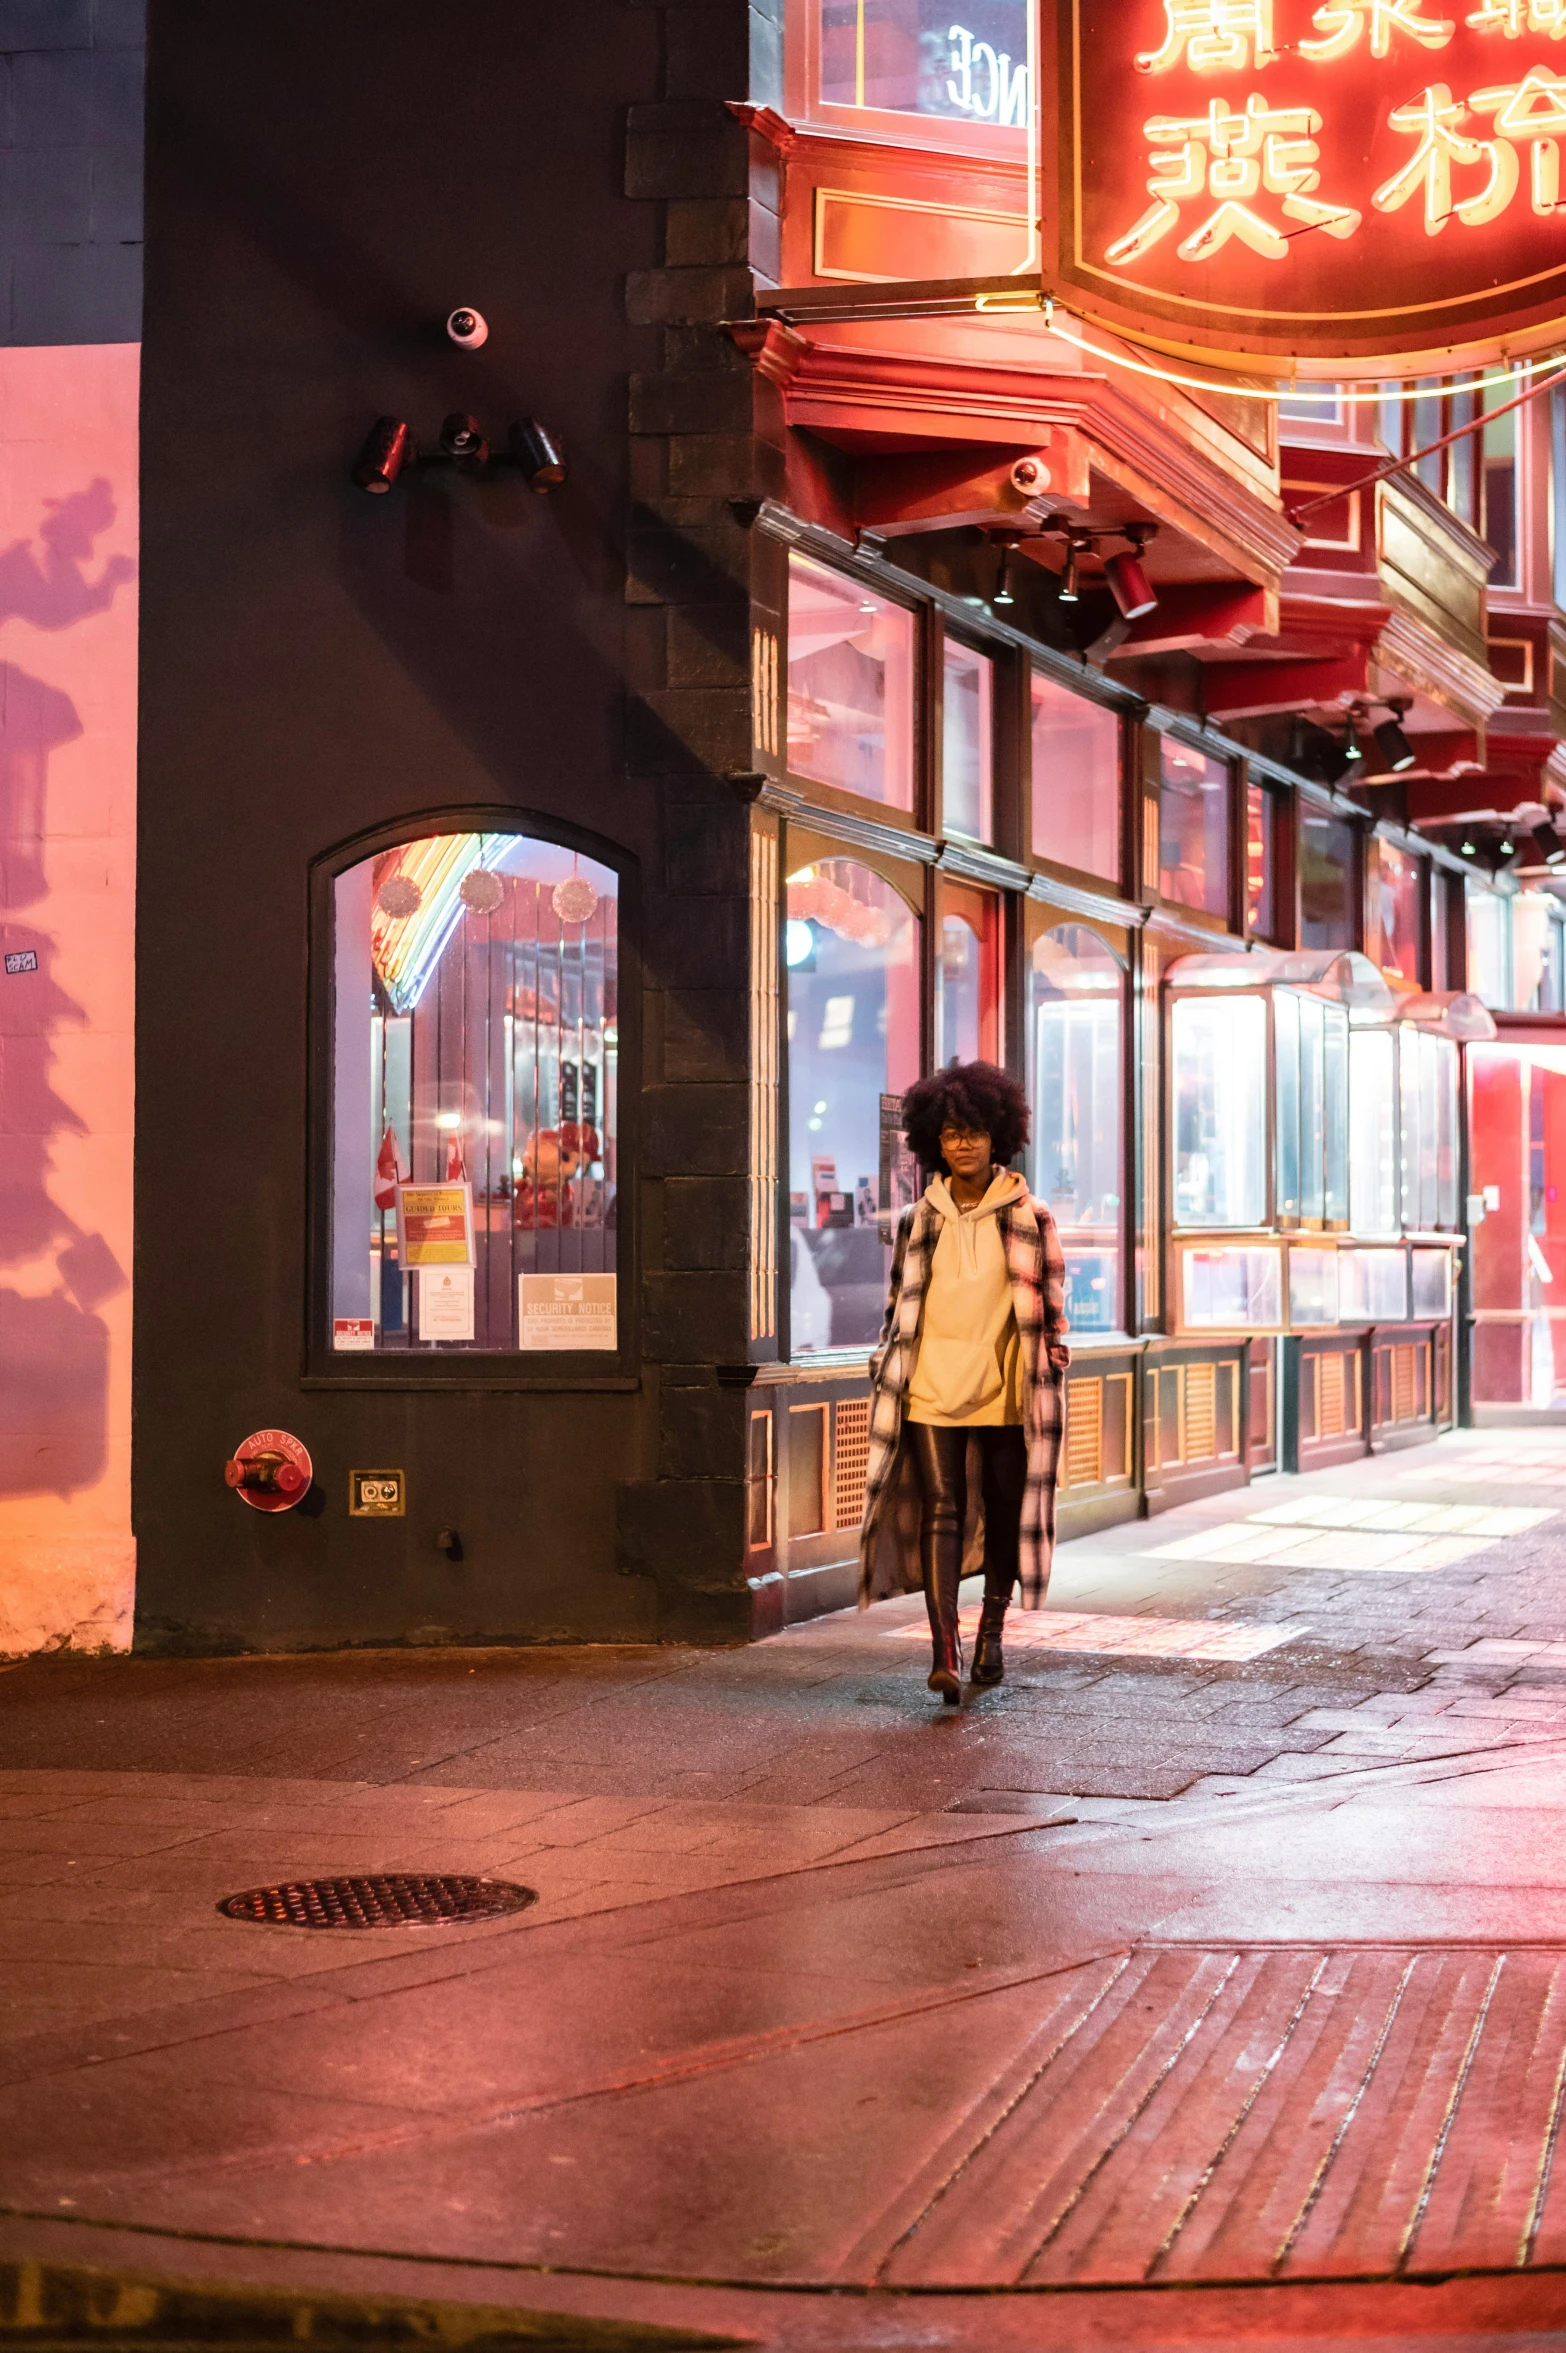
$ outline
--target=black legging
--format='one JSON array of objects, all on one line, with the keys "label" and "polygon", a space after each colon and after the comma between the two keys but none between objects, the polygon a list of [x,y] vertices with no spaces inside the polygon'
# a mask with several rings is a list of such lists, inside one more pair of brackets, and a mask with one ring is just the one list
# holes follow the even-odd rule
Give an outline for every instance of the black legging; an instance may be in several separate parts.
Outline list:
[{"label": "black legging", "polygon": [[984,1574],[986,1599],[1009,1600],[1019,1569],[1021,1511],[1026,1485],[1028,1461],[1025,1431],[1019,1426],[949,1427],[909,1421],[906,1425],[922,1493],[921,1564],[926,1594],[955,1593],[960,1579],[967,1497],[967,1448],[976,1440],[980,1454],[984,1516]]}]

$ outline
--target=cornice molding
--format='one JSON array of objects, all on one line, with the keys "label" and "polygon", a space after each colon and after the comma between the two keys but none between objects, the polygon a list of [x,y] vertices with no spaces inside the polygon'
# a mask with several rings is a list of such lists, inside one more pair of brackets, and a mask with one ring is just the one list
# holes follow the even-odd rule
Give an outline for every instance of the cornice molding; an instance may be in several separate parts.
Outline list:
[{"label": "cornice molding", "polygon": [[1505,700],[1507,689],[1489,670],[1448,642],[1429,625],[1395,604],[1376,645],[1378,662],[1395,669],[1470,727],[1481,728]]}]

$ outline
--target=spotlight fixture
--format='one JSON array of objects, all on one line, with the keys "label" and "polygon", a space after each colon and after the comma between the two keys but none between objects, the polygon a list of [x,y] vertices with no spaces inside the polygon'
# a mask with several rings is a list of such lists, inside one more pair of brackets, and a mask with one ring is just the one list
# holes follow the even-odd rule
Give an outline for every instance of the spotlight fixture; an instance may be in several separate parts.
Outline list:
[{"label": "spotlight fixture", "polygon": [[1460,845],[1461,856],[1472,858],[1477,854],[1477,846],[1472,840],[1466,839]]},{"label": "spotlight fixture", "polygon": [[1545,823],[1534,828],[1531,837],[1542,863],[1548,867],[1555,867],[1566,861],[1566,844],[1552,823]]},{"label": "spotlight fixture", "polygon": [[1359,741],[1358,722],[1361,714],[1356,706],[1347,713],[1343,746],[1343,755],[1346,764],[1356,764],[1362,762],[1364,754]]},{"label": "spotlight fixture", "polygon": [[1401,722],[1411,705],[1405,698],[1387,704],[1392,715],[1373,729],[1374,740],[1390,773],[1402,773],[1415,765],[1416,753],[1405,732]]},{"label": "spotlight fixture", "polygon": [[1156,609],[1158,599],[1141,560],[1143,549],[1151,532],[1148,526],[1129,525],[1124,534],[1130,544],[1129,551],[1116,554],[1105,562],[1106,582],[1124,619],[1133,622]]},{"label": "spotlight fixture", "polygon": [[1074,604],[1080,600],[1079,558],[1079,542],[1074,539],[1069,542],[1066,562],[1060,581],[1058,592],[1058,602]]},{"label": "spotlight fixture", "polygon": [[996,584],[990,601],[994,607],[1007,607],[1013,604],[1015,599],[1011,584],[1012,547],[1008,544],[1002,547],[1000,562]]},{"label": "spotlight fixture", "polygon": [[511,454],[532,491],[543,494],[564,483],[567,477],[567,465],[559,439],[536,418],[527,417],[512,425],[509,437]]},{"label": "spotlight fixture", "polygon": [[1516,844],[1509,838],[1502,841],[1498,846],[1500,856],[1505,857],[1514,856]]},{"label": "spotlight fixture", "polygon": [[477,419],[465,412],[454,412],[446,417],[441,428],[440,447],[445,455],[461,465],[476,468],[485,464],[489,455],[488,445]]},{"label": "spotlight fixture", "polygon": [[385,494],[391,490],[404,466],[414,455],[409,426],[405,421],[387,415],[378,419],[367,436],[351,471],[351,479],[357,487],[370,494]]}]

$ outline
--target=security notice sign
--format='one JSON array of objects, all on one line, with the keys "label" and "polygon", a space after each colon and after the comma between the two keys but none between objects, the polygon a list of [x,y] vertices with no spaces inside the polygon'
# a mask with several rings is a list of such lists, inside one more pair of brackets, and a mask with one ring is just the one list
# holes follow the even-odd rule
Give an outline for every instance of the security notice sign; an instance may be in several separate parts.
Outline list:
[{"label": "security notice sign", "polygon": [[464,1181],[424,1185],[398,1184],[397,1205],[399,1256],[404,1268],[473,1264],[474,1256],[471,1188]]},{"label": "security notice sign", "polygon": [[617,1346],[617,1277],[612,1274],[523,1274],[519,1276],[519,1347],[524,1350],[577,1351],[613,1351]]}]

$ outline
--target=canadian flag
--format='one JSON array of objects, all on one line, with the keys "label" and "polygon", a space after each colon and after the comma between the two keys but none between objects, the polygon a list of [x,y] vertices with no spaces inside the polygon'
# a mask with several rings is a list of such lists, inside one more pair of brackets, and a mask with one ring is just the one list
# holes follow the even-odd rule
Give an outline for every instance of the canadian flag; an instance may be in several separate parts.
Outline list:
[{"label": "canadian flag", "polygon": [[385,1210],[395,1207],[397,1183],[406,1180],[409,1172],[399,1155],[393,1129],[387,1125],[376,1163],[376,1179],[373,1190],[373,1202],[376,1209]]},{"label": "canadian flag", "polygon": [[454,1132],[448,1139],[445,1176],[448,1183],[466,1182],[466,1173],[460,1137]]}]

